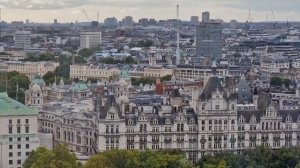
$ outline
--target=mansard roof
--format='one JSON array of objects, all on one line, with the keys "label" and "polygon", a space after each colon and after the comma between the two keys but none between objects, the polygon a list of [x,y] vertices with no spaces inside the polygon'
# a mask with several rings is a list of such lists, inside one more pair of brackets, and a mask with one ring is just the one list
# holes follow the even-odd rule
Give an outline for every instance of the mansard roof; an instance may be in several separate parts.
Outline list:
[{"label": "mansard roof", "polygon": [[242,116],[245,118],[245,122],[248,123],[249,123],[252,116],[254,116],[256,118],[256,122],[259,122],[261,117],[265,114],[265,111],[263,110],[239,110],[241,111],[237,111],[237,118],[241,118],[239,117]]},{"label": "mansard roof", "polygon": [[278,112],[281,117],[282,115],[282,122],[286,122],[286,118],[289,116],[290,116],[292,120],[290,121],[295,122],[299,121],[298,120],[298,118],[300,114],[300,110],[299,109],[297,110],[281,110]]}]

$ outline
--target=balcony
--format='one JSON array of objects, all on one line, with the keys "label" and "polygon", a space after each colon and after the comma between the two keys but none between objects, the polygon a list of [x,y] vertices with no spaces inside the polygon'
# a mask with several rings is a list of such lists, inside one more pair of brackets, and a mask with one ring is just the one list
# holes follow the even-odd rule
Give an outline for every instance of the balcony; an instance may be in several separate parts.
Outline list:
[{"label": "balcony", "polygon": [[184,142],[184,139],[178,139],[176,140],[179,144],[180,143]]},{"label": "balcony", "polygon": [[165,144],[166,143],[168,143],[172,142],[172,139],[164,139]]},{"label": "balcony", "polygon": [[159,139],[152,139],[152,142],[159,142]]},{"label": "balcony", "polygon": [[129,139],[128,138],[127,143],[134,143],[134,140]]},{"label": "balcony", "polygon": [[197,142],[197,139],[195,138],[191,139],[189,139],[189,142]]}]

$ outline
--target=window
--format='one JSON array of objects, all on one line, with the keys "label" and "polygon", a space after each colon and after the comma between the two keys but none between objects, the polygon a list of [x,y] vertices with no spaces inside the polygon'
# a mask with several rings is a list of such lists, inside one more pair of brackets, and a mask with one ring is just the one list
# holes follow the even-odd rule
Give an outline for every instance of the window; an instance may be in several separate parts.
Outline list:
[{"label": "window", "polygon": [[13,164],[13,160],[9,160],[9,165],[12,165]]},{"label": "window", "polygon": [[17,124],[20,124],[21,122],[19,118],[17,121]]},{"label": "window", "polygon": [[17,147],[19,149],[21,149],[21,144],[18,144]]},{"label": "window", "polygon": [[12,134],[12,127],[9,127],[9,134]]},{"label": "window", "polygon": [[29,144],[26,144],[26,149],[29,149]]},{"label": "window", "polygon": [[219,105],[215,105],[215,110],[219,110]]},{"label": "window", "polygon": [[29,137],[26,137],[26,141],[29,141]]},{"label": "window", "polygon": [[21,160],[17,160],[17,164],[21,165],[19,164],[21,164]]},{"label": "window", "polygon": [[17,133],[21,133],[21,127],[18,126],[17,129]]},{"label": "window", "polygon": [[13,145],[9,145],[9,149],[13,149]]},{"label": "window", "polygon": [[119,133],[119,126],[117,124],[116,129],[116,133]]},{"label": "window", "polygon": [[17,141],[21,141],[21,137],[19,137],[18,136]]},{"label": "window", "polygon": [[9,152],[9,157],[13,157],[13,152]]},{"label": "window", "polygon": [[106,125],[106,133],[109,133],[109,127],[110,126]]},{"label": "window", "polygon": [[27,124],[29,124],[29,119],[26,119],[25,122]]},{"label": "window", "polygon": [[10,118],[9,123],[10,124],[12,124],[12,120]]},{"label": "window", "polygon": [[13,140],[13,138],[9,138],[9,142],[12,142]]},{"label": "window", "polygon": [[26,156],[29,156],[30,154],[30,152],[26,152]]},{"label": "window", "polygon": [[29,133],[29,127],[27,125],[25,128],[25,133]]},{"label": "window", "polygon": [[18,152],[17,155],[18,156],[20,157],[21,156],[21,152]]}]

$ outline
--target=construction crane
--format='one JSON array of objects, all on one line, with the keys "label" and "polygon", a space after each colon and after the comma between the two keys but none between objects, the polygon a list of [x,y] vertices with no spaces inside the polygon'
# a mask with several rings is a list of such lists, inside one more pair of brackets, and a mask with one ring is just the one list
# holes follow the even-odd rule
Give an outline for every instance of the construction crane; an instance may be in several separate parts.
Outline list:
[{"label": "construction crane", "polygon": [[274,23],[273,24],[274,28],[276,28],[276,20],[275,15],[273,9],[271,9],[273,19]]},{"label": "construction crane", "polygon": [[85,10],[83,8],[82,11],[85,16],[90,23],[90,20]]}]

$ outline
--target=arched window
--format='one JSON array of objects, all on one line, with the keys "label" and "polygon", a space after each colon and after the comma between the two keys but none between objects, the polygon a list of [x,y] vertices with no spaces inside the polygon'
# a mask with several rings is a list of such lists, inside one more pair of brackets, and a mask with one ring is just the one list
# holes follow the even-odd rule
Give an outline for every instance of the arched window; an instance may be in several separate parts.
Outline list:
[{"label": "arched window", "polygon": [[231,120],[231,124],[235,124],[235,120]]},{"label": "arched window", "polygon": [[140,124],[140,132],[143,132],[143,126],[144,125]]},{"label": "arched window", "polygon": [[181,124],[181,131],[184,131],[184,124]]},{"label": "arched window", "polygon": [[177,130],[179,133],[180,129],[180,124],[177,124]]},{"label": "arched window", "polygon": [[39,91],[37,94],[38,98],[40,95]]},{"label": "arched window", "polygon": [[147,130],[147,126],[148,125],[144,124],[144,132],[148,131]]},{"label": "arched window", "polygon": [[202,125],[205,125],[205,120],[202,120]]}]

